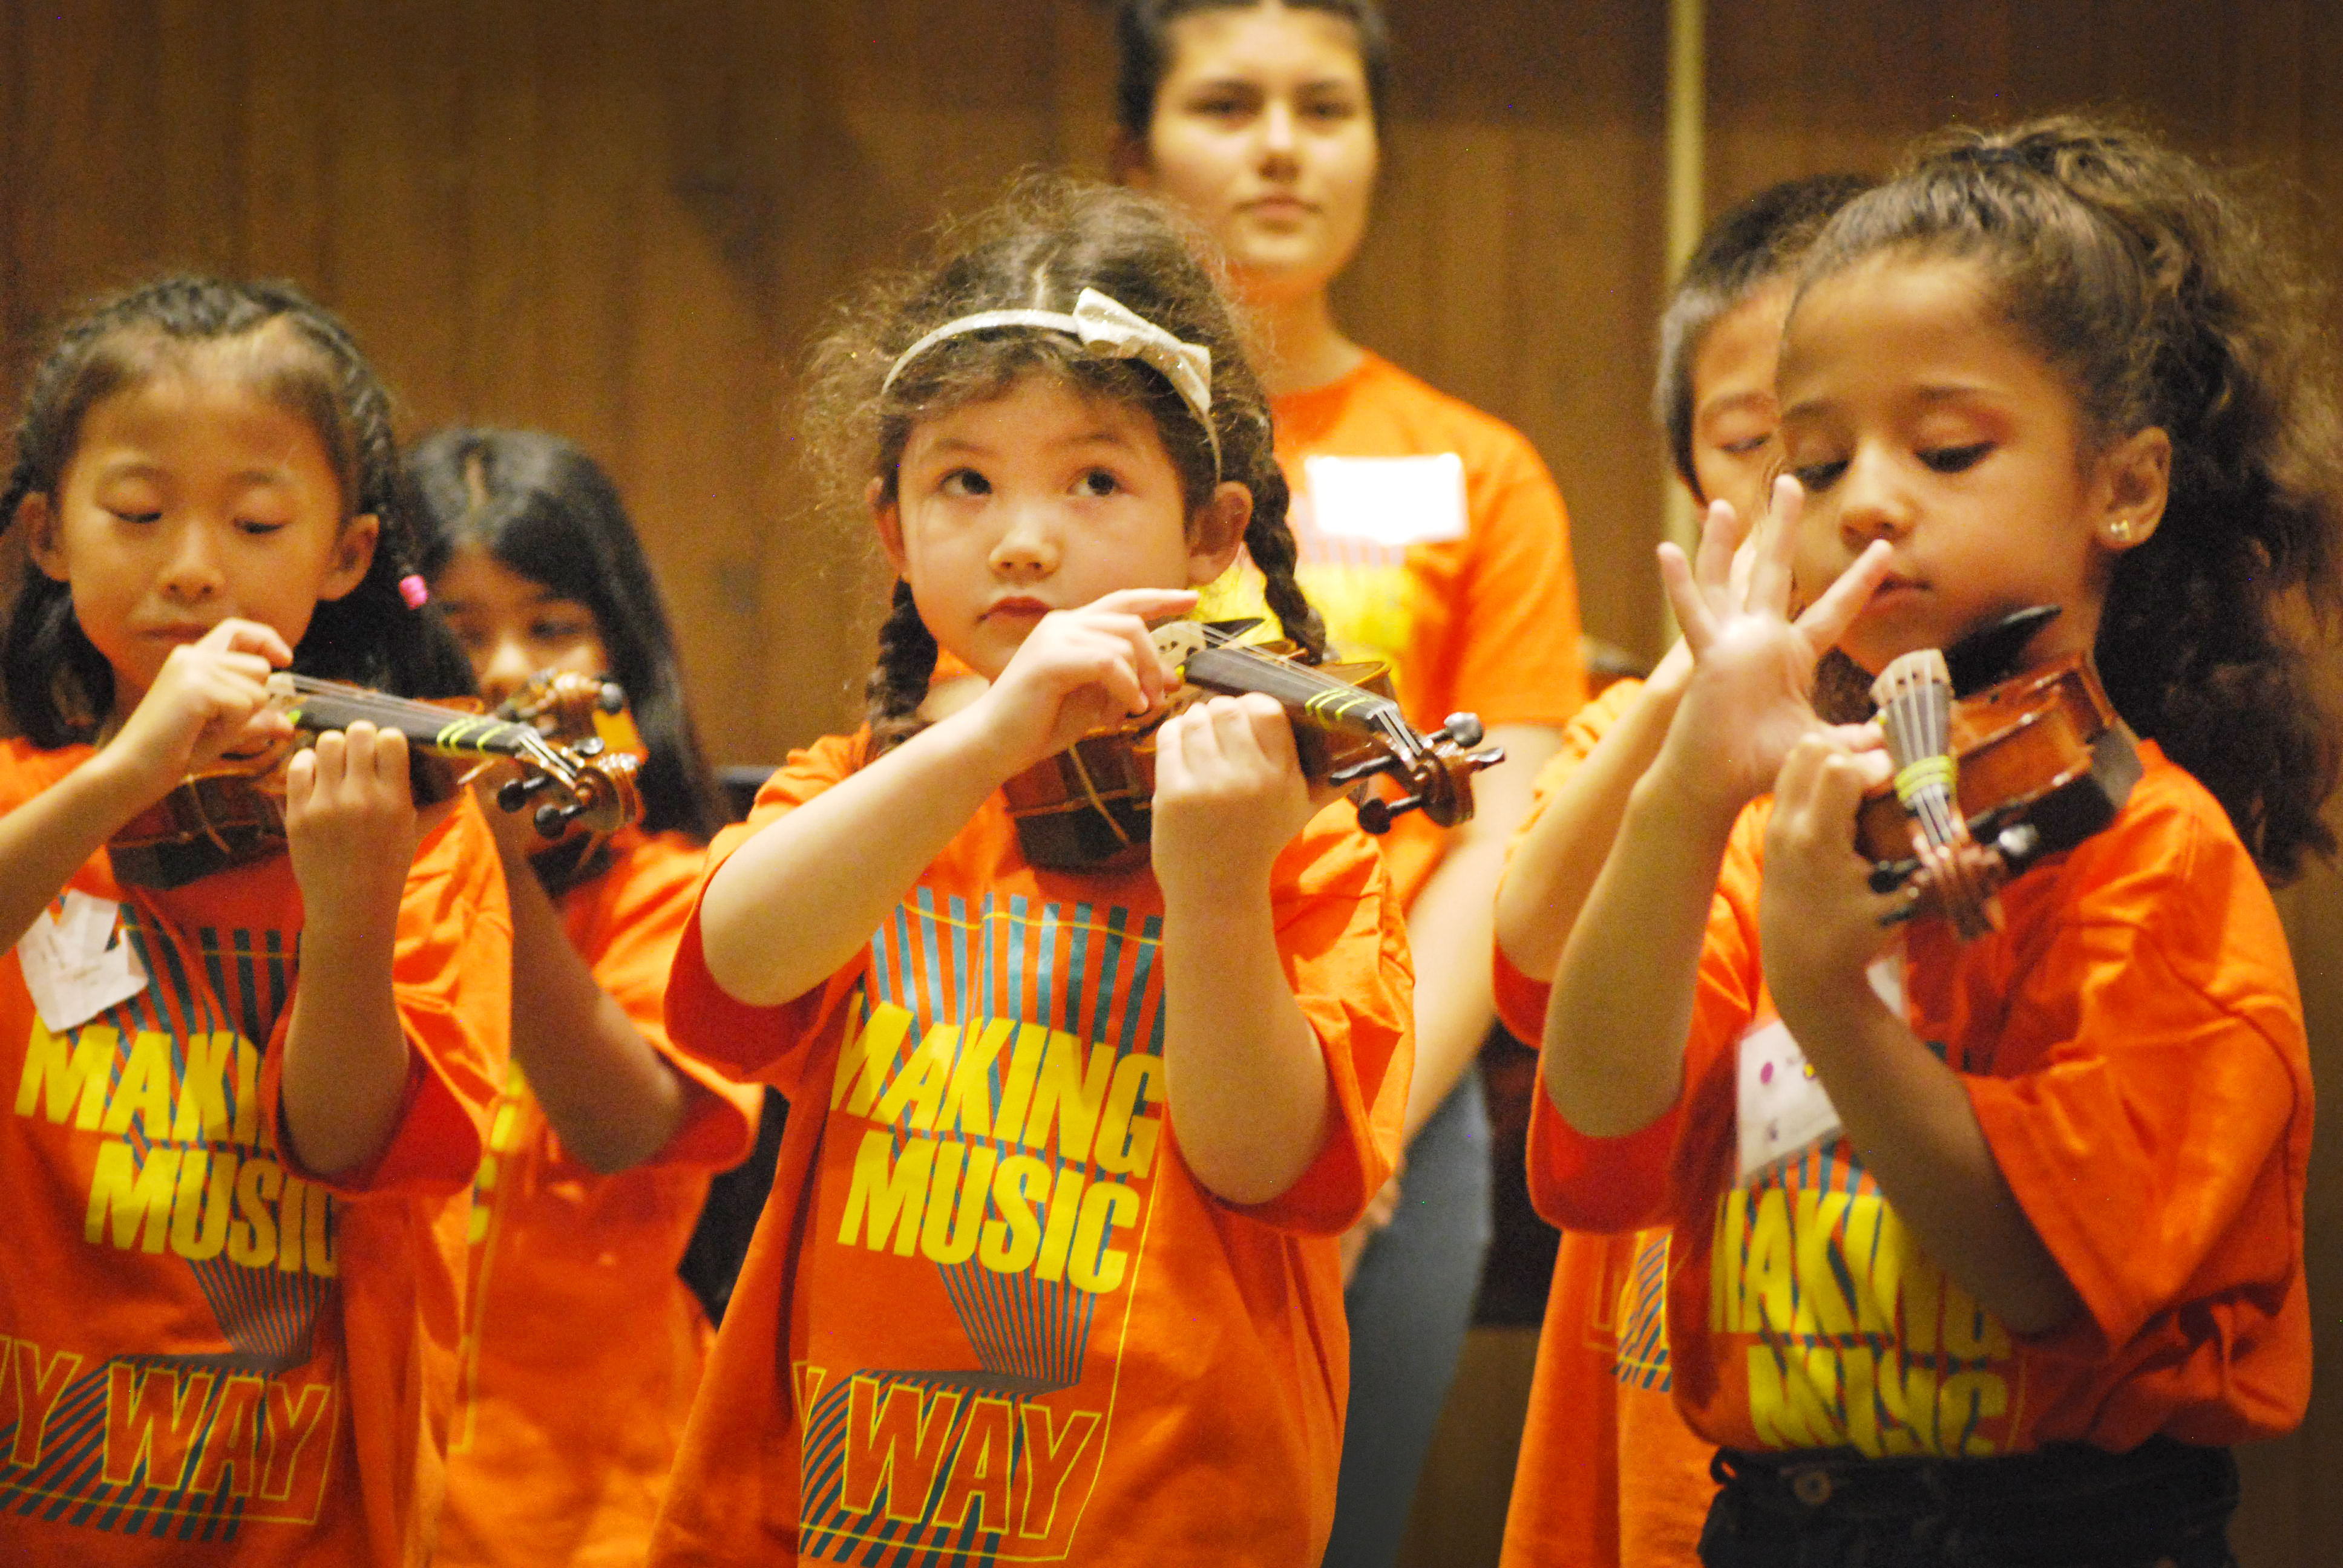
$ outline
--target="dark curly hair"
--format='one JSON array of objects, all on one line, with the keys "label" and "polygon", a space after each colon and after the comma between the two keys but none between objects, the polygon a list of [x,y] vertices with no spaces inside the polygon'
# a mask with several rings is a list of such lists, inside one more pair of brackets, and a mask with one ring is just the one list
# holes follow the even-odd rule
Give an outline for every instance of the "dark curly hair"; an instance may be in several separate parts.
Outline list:
[{"label": "dark curly hair", "polygon": [[690,719],[670,626],[651,570],[614,484],[591,457],[567,438],[531,430],[450,428],[417,443],[407,460],[425,533],[419,568],[435,581],[458,548],[475,547],[513,572],[588,608],[612,664],[607,674],[623,688],[649,754],[639,775],[647,830],[679,830],[705,842],[731,817]]},{"label": "dark curly hair", "polygon": [[[1049,376],[1081,394],[1146,409],[1179,477],[1190,517],[1204,508],[1221,478],[1243,483],[1253,498],[1244,548],[1265,578],[1267,601],[1285,633],[1316,660],[1325,654],[1324,627],[1294,580],[1295,546],[1286,520],[1290,492],[1275,459],[1268,402],[1246,359],[1235,318],[1184,228],[1159,202],[1127,190],[1044,176],[1022,181],[996,206],[942,233],[935,265],[906,276],[879,279],[850,302],[814,353],[804,417],[805,445],[833,507],[860,518],[874,476],[885,502],[894,499],[900,460],[916,421],[1004,395],[1025,376]],[[952,337],[919,356],[880,396],[880,385],[898,356],[935,327],[977,312],[1014,307],[1068,312],[1083,288],[1095,288],[1179,338],[1212,352],[1211,418],[1222,455],[1218,474],[1202,425],[1165,377],[1138,360],[1092,357],[1068,335],[1019,326]],[[909,586],[899,580],[866,690],[868,717],[880,749],[911,734],[933,670],[938,648],[915,608]]]},{"label": "dark curly hair", "polygon": [[[344,518],[372,513],[381,529],[369,570],[357,587],[338,600],[320,601],[295,655],[294,669],[412,697],[469,695],[474,684],[461,649],[436,609],[409,608],[398,586],[417,557],[413,506],[397,460],[389,395],[342,323],[289,284],[174,275],[102,301],[64,327],[35,369],[15,434],[15,462],[0,508],[0,528],[12,525],[28,496],[57,494],[92,407],[187,363],[210,346],[245,338],[256,344],[256,389],[308,423],[339,482]],[[114,672],[77,624],[70,588],[28,562],[5,637],[5,692],[11,717],[35,744],[51,748],[89,739],[114,702]]]},{"label": "dark curly hair", "polygon": [[2160,427],[2173,442],[2168,501],[2155,533],[2118,558],[2094,650],[2104,682],[2121,716],[2208,787],[2271,881],[2290,879],[2308,853],[2332,854],[2336,839],[2318,814],[2338,779],[2337,733],[2318,693],[2310,655],[2287,630],[2290,614],[2329,625],[2343,596],[2337,533],[2343,521],[2343,437],[2320,292],[2252,206],[2210,171],[2141,133],[2101,120],[2059,116],[1997,132],[1957,128],[1920,145],[1900,177],[1849,204],[1815,240],[1802,268],[1802,288],[1883,251],[1960,260],[1981,266],[2008,320],[2071,389],[2095,448]]}]

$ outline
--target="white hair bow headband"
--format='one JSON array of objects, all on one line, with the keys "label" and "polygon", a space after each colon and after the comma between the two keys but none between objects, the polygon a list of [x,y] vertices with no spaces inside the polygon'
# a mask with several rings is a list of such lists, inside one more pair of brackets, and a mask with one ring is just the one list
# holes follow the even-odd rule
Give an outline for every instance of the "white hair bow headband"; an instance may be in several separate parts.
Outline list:
[{"label": "white hair bow headband", "polygon": [[1095,357],[1137,358],[1166,377],[1203,427],[1212,451],[1216,478],[1222,471],[1221,447],[1211,417],[1211,350],[1205,346],[1183,341],[1102,293],[1086,287],[1081,291],[1071,314],[1035,309],[1005,309],[979,312],[950,321],[924,335],[896,358],[880,385],[881,397],[909,365],[935,345],[959,336],[998,327],[1030,327],[1062,332],[1075,338]]}]

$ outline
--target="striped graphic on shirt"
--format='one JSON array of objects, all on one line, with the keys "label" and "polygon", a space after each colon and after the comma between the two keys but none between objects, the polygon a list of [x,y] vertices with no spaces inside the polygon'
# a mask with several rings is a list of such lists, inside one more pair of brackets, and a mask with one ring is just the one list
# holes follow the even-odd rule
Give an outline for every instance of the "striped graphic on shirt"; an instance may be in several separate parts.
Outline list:
[{"label": "striped graphic on shirt", "polygon": [[[1114,1349],[1141,1252],[1161,1103],[1162,1000],[1157,960],[1161,919],[1084,903],[1061,905],[991,893],[972,900],[919,887],[871,938],[869,969],[840,1065],[824,1154],[827,1179],[853,1181],[847,1222],[855,1242],[926,1259],[968,1345],[965,1363],[947,1368],[799,1369],[802,1554],[825,1561],[928,1568],[1061,1558],[1102,1450],[1113,1370],[1091,1364]],[[897,1206],[879,1220],[881,1180]]]},{"label": "striped graphic on shirt", "polygon": [[15,1110],[99,1133],[88,1220],[91,1245],[174,1257],[189,1271],[226,1345],[217,1350],[111,1357],[84,1370],[80,1353],[27,1340],[0,1339],[0,1375],[13,1397],[0,1403],[0,1510],[126,1534],[190,1542],[236,1539],[246,1521],[315,1520],[335,1389],[281,1378],[311,1363],[318,1319],[336,1293],[333,1200],[279,1163],[256,1096],[260,1052],[289,1000],[298,962],[283,931],[199,928],[194,940],[128,902],[120,910],[121,930],[150,978],[146,990],[58,1038],[35,1022]]},{"label": "striped graphic on shirt", "polygon": [[1713,1235],[1708,1323],[1726,1356],[1744,1356],[1751,1419],[1762,1446],[1779,1448],[1849,1446],[1873,1457],[1910,1453],[1977,1457],[2004,1452],[2024,1420],[2025,1368],[2004,1325],[1929,1257],[1891,1208],[1842,1136],[1720,1197]]}]

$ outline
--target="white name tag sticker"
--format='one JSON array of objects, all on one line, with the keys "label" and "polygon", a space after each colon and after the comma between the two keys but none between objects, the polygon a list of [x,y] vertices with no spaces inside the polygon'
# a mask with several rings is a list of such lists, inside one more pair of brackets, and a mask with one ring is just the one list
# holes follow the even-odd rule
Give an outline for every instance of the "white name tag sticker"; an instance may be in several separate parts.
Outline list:
[{"label": "white name tag sticker", "polygon": [[43,1023],[55,1034],[75,1028],[145,990],[149,978],[128,940],[116,938],[119,905],[68,890],[59,912],[40,911],[15,947],[25,984]]},{"label": "white name tag sticker", "polygon": [[[1776,1018],[1745,1033],[1737,1045],[1736,1110],[1739,1180],[1745,1185],[1765,1171],[1837,1138],[1843,1130],[1841,1120],[1820,1080],[1785,1026]],[[1903,1010],[1902,946],[1901,942],[1870,966],[1866,975],[1875,994],[1901,1018]]]},{"label": "white name tag sticker", "polygon": [[1321,533],[1395,548],[1462,539],[1469,530],[1464,476],[1461,458],[1455,452],[1433,455],[1376,457],[1321,456],[1306,458],[1304,466],[1314,525]]}]

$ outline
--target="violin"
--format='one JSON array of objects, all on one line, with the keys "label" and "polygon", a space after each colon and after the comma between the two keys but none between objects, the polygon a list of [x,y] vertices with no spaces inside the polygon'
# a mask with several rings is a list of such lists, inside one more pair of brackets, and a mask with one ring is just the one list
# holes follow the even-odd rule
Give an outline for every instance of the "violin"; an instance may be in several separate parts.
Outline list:
[{"label": "violin", "polygon": [[[510,758],[523,769],[520,800],[548,791],[534,819],[541,835],[558,837],[572,820],[588,820],[608,832],[642,814],[631,768],[550,743],[533,725],[486,717],[447,703],[419,701],[280,670],[266,681],[271,699],[304,739],[363,721],[405,735],[410,746],[410,780],[418,807],[447,800],[487,761]],[[108,843],[114,873],[125,884],[168,890],[276,853],[285,846],[283,766],[297,744],[222,759],[221,766],[190,777],[124,826]]]},{"label": "violin", "polygon": [[[1309,666],[1291,643],[1241,645],[1232,640],[1260,623],[1246,620],[1213,623],[1172,621],[1153,632],[1154,646],[1182,682],[1157,709],[1099,729],[1006,783],[1005,791],[1025,857],[1036,867],[1051,869],[1105,869],[1144,857],[1151,826],[1156,730],[1171,717],[1213,695],[1263,693],[1280,700],[1292,721],[1301,766],[1312,783],[1352,788],[1361,828],[1379,835],[1402,813],[1418,809],[1443,828],[1463,823],[1473,813],[1470,775],[1504,759],[1502,747],[1482,747],[1483,729],[1473,714],[1455,714],[1428,737],[1409,727],[1393,698],[1387,668],[1378,661]],[[1365,792],[1366,782],[1377,774],[1393,777],[1409,791],[1397,800]]]},{"label": "violin", "polygon": [[2073,847],[2112,823],[2143,771],[2134,742],[2107,698],[2087,652],[2072,653],[1987,685],[1985,671],[2017,653],[2056,608],[2025,610],[1947,650],[1920,649],[1891,662],[1872,687],[1896,772],[1891,781],[1867,791],[1855,821],[1858,848],[1875,862],[1869,881],[1875,892],[1904,891],[1905,902],[1885,922],[1941,916],[1966,940],[1999,928],[1998,890],[2044,858]]},{"label": "violin", "polygon": [[[552,669],[538,672],[497,709],[498,719],[531,726],[549,743],[606,773],[628,791],[628,808],[616,823],[604,813],[573,810],[574,801],[540,804],[536,820],[540,833],[551,840],[530,855],[531,865],[548,894],[556,898],[598,875],[609,865],[608,839],[617,828],[640,819],[643,814],[636,779],[649,755],[622,687],[607,678]],[[525,772],[499,786],[497,801],[507,811],[516,811],[537,795],[558,786],[542,769]]]}]

